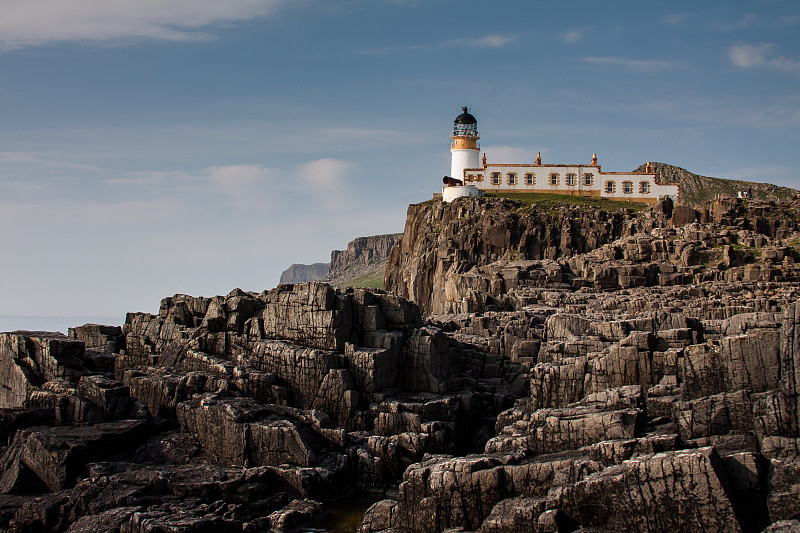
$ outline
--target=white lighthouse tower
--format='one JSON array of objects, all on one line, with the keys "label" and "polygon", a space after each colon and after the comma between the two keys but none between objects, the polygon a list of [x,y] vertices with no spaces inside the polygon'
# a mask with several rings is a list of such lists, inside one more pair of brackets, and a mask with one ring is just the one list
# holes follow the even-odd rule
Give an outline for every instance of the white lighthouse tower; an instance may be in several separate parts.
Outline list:
[{"label": "white lighthouse tower", "polygon": [[443,202],[448,203],[460,197],[471,197],[482,196],[483,192],[473,185],[465,185],[464,169],[478,169],[480,165],[477,124],[475,117],[469,113],[467,107],[462,107],[463,112],[454,120],[454,127],[451,137],[451,177],[445,176],[443,180],[442,196]]},{"label": "white lighthouse tower", "polygon": [[451,146],[451,176],[456,179],[464,181],[464,168],[480,168],[480,159],[479,155],[480,149],[478,142],[479,136],[477,128],[477,121],[473,115],[468,112],[468,107],[462,107],[463,112],[454,121],[454,127],[451,137],[452,141]]}]

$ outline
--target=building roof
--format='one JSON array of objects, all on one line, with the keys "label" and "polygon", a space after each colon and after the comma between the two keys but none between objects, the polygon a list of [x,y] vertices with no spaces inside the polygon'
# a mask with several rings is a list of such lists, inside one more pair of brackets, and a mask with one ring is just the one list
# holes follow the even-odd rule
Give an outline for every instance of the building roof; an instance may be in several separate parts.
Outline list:
[{"label": "building roof", "polygon": [[473,115],[468,112],[468,108],[465,106],[462,107],[463,113],[456,117],[453,124],[477,124],[477,121]]}]

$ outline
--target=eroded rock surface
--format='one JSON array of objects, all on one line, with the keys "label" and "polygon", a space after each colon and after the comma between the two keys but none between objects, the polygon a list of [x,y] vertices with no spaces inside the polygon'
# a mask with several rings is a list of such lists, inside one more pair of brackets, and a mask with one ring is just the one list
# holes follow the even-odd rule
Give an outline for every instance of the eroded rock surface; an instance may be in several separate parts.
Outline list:
[{"label": "eroded rock surface", "polygon": [[538,211],[504,200],[462,199],[447,205],[428,203],[412,207],[403,240],[393,250],[386,282],[405,297],[379,290],[335,289],[324,283],[285,285],[259,293],[238,290],[211,298],[176,295],[163,299],[158,314],[129,313],[122,329],[92,324],[70,329],[70,336],[38,332],[0,333],[0,530],[21,531],[292,531],[314,524],[331,502],[350,494],[372,494],[378,501],[364,516],[361,532],[480,531],[484,532],[645,531],[793,531],[800,519],[800,361],[797,206],[721,200],[699,210],[663,203],[639,212],[606,213],[570,208]]}]

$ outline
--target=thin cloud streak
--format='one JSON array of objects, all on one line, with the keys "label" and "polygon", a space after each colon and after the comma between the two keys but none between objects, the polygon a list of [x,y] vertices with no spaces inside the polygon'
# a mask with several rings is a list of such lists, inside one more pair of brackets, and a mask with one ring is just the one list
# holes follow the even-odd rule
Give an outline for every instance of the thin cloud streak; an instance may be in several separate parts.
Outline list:
[{"label": "thin cloud streak", "polygon": [[193,41],[211,39],[213,35],[201,29],[217,24],[247,20],[268,15],[278,6],[279,0],[227,0],[223,2],[215,0],[81,0],[0,0],[0,49],[8,50],[57,42],[71,41],[82,42],[116,42],[143,39],[165,41]]},{"label": "thin cloud streak", "polygon": [[57,161],[49,160],[37,154],[28,152],[0,152],[0,163],[20,164],[39,165],[54,168],[65,168],[75,170],[93,172],[101,172],[105,169],[92,165],[88,165],[63,161]]},{"label": "thin cloud streak", "polygon": [[462,38],[450,40],[442,43],[442,46],[471,46],[478,47],[499,48],[503,47],[514,39],[512,36],[488,35],[484,37],[473,39]]},{"label": "thin cloud streak", "polygon": [[581,61],[598,65],[610,65],[623,67],[631,70],[642,71],[656,71],[684,67],[682,63],[675,61],[649,60],[635,60],[626,58],[605,56],[598,56],[594,57],[584,57]]}]

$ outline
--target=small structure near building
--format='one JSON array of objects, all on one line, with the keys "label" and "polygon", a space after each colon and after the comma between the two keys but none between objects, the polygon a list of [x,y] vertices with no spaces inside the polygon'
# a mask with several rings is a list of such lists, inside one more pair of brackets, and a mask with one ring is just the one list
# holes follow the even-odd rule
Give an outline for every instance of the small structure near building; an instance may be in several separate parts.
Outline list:
[{"label": "small structure near building", "polygon": [[749,188],[748,191],[741,191],[743,190],[738,191],[738,198],[743,199],[748,199],[752,198],[752,188]]},{"label": "small structure near building", "polygon": [[485,193],[473,185],[463,185],[463,181],[447,176],[443,177],[442,198],[443,202],[448,203],[460,197],[476,197],[483,196]]},{"label": "small structure near building", "polygon": [[[475,118],[466,107],[462,107],[462,113],[454,121],[454,126],[451,136],[451,177],[463,183],[462,187],[473,187],[481,191],[504,193],[521,192],[534,192],[603,197],[616,200],[627,200],[654,204],[660,196],[668,196],[676,203],[679,199],[679,185],[675,183],[658,183],[655,172],[651,172],[649,162],[645,172],[602,172],[595,153],[589,164],[543,164],[540,152],[534,164],[504,163],[488,163],[485,154],[480,158],[479,135]],[[456,186],[448,185],[446,181],[442,196],[444,200],[446,190]],[[455,195],[457,191],[453,190],[448,195]],[[474,194],[458,193],[465,196]]]}]

